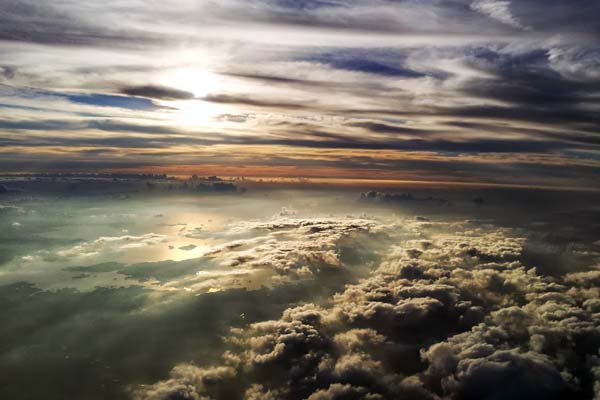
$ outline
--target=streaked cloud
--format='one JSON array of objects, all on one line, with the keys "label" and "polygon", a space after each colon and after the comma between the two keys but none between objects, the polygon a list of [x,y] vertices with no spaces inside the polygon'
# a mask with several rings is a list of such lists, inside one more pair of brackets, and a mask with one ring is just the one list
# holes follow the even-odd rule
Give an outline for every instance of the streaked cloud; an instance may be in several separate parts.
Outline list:
[{"label": "streaked cloud", "polygon": [[472,9],[500,22],[517,28],[524,29],[520,22],[513,16],[510,10],[511,1],[483,0],[476,0],[471,5]]},{"label": "streaked cloud", "polygon": [[[3,0],[0,35],[4,62],[0,66],[0,108],[3,169],[21,170],[35,147],[44,168],[84,165],[88,160],[96,168],[114,168],[117,154],[120,168],[184,167],[216,167],[223,146],[244,158],[263,157],[264,175],[274,174],[266,165],[285,165],[289,172],[309,162],[323,172],[334,162],[349,176],[401,174],[390,168],[388,161],[371,154],[366,163],[348,154],[357,150],[385,150],[407,163],[421,163],[423,153],[447,158],[447,168],[422,165],[420,170],[427,178],[464,180],[499,179],[495,174],[460,168],[478,157],[481,170],[496,170],[498,165],[484,160],[513,156],[511,171],[536,163],[538,167],[523,169],[517,180],[546,183],[548,176],[579,175],[577,184],[593,188],[597,183],[599,108],[597,25],[591,16],[598,13],[597,2],[582,0],[572,7],[559,2],[468,0],[449,2],[427,1],[254,1],[193,2],[178,0],[168,7],[125,1],[110,1],[100,4],[41,2]],[[221,160],[223,170],[233,167],[228,156]],[[562,160],[560,170],[551,160]],[[16,131],[32,133],[18,137]],[[590,170],[579,170],[583,162]],[[293,152],[303,157],[286,157]]]}]

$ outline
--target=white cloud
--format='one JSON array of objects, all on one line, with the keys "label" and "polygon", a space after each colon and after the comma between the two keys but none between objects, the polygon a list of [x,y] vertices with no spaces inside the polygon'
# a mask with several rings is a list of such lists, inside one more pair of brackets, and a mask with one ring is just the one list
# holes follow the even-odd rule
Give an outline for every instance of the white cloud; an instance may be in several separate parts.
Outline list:
[{"label": "white cloud", "polygon": [[[198,368],[195,373],[182,378],[176,366],[170,380],[137,389],[139,397],[168,386],[172,392],[194,387],[193,396],[217,396],[220,386],[230,387],[248,381],[249,387],[239,386],[237,390],[251,398],[303,398],[318,399],[354,398],[388,399],[395,398],[435,399],[468,396],[486,399],[492,392],[499,397],[550,397],[593,390],[600,366],[597,350],[599,317],[597,273],[571,274],[564,278],[541,276],[515,259],[521,256],[522,238],[511,236],[509,231],[488,226],[464,234],[432,233],[442,228],[465,231],[468,225],[431,223],[420,230],[428,239],[418,260],[396,250],[369,276],[336,295],[329,306],[304,305],[285,310],[280,319],[253,323],[242,329],[233,329],[227,339],[232,348],[223,355],[222,368],[231,368],[232,377],[215,380],[212,388],[203,385],[202,376],[216,367]],[[279,229],[289,229],[286,224],[279,224]]]},{"label": "white cloud", "polygon": [[471,4],[471,8],[476,11],[500,22],[507,25],[522,29],[526,29],[512,14],[510,9],[511,1],[485,0],[476,0]]}]

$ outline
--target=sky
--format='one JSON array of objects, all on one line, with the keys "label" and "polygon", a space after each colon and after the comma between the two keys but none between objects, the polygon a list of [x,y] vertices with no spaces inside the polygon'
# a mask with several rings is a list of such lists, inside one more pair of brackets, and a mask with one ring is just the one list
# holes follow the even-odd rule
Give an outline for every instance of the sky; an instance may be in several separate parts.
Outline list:
[{"label": "sky", "polygon": [[600,400],[600,1],[589,0],[0,0],[0,399],[157,400]]},{"label": "sky", "polygon": [[96,1],[0,0],[0,170],[4,172],[81,171],[126,171],[235,176],[338,178],[458,182],[579,188],[596,188],[599,182],[600,72],[600,4],[594,0],[453,0],[321,0],[175,0],[171,1],[113,0]]}]

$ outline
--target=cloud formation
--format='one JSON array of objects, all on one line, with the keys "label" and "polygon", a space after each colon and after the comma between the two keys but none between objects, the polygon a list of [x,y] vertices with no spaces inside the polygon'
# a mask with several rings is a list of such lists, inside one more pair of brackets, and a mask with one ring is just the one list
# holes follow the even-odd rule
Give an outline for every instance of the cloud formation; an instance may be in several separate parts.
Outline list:
[{"label": "cloud formation", "polygon": [[[361,248],[360,242],[382,228],[375,222],[363,219],[291,218],[284,216],[269,222],[244,222],[230,227],[224,234],[232,240],[206,250],[203,255],[219,268],[198,271],[194,274],[165,284],[164,288],[171,289],[184,287],[190,291],[222,290],[232,287],[259,286],[272,287],[287,283],[315,279],[333,272],[344,272],[353,265],[346,265],[343,254],[345,247],[353,245]],[[187,237],[203,238],[215,234],[203,232],[197,228],[182,230],[181,234]]]},{"label": "cloud formation", "polygon": [[[491,396],[522,398],[592,398],[598,387],[598,356],[599,330],[596,271],[549,278],[520,263],[523,240],[497,228],[481,227],[461,235],[441,234],[414,243],[419,251],[410,251],[410,244],[398,246],[372,275],[347,287],[324,306],[307,304],[285,310],[279,319],[254,323],[232,330],[227,338],[231,348],[224,353],[220,364],[206,367],[183,363],[174,368],[169,379],[155,384],[133,388],[133,397],[139,399],[207,398],[282,399],[306,398],[311,399],[394,399],[487,398]],[[440,228],[433,222],[412,222],[413,229],[431,233]]]},{"label": "cloud formation", "polygon": [[194,97],[193,93],[167,87],[155,86],[145,85],[147,86],[135,86],[125,87],[121,89],[122,93],[132,96],[136,96],[152,98],[164,100],[188,100]]},{"label": "cloud formation", "polygon": [[599,69],[597,1],[577,0],[575,7],[563,2],[475,0],[441,1],[253,1],[228,0],[219,2],[177,0],[170,6],[116,0],[88,6],[71,0],[62,2],[1,0],[0,35],[4,62],[0,66],[0,150],[2,170],[137,168],[193,171],[210,169],[212,175],[228,169],[240,175],[297,176],[348,178],[372,177],[400,180],[457,181],[592,188],[598,186]]},{"label": "cloud formation", "polygon": [[510,7],[511,3],[508,1],[486,0],[476,0],[471,5],[472,9],[500,22],[514,27],[523,29],[523,27],[515,17],[511,14]]}]

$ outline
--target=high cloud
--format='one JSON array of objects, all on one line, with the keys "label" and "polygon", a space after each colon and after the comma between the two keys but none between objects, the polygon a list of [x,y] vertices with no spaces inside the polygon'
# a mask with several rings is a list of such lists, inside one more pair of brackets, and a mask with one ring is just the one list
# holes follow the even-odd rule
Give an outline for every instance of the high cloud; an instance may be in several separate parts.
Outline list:
[{"label": "high cloud", "polygon": [[184,168],[192,174],[203,168],[215,175],[226,169],[234,175],[297,176],[350,178],[373,177],[402,180],[441,180],[591,188],[598,186],[598,89],[598,1],[578,0],[574,3],[534,0],[378,1],[256,1],[226,0],[217,2],[178,0],[162,5],[126,0],[87,4],[75,1],[0,0],[0,49],[4,56],[0,68],[0,167],[5,171],[54,169],[161,168],[170,174]]},{"label": "high cloud", "polygon": [[500,22],[517,28],[523,28],[519,21],[511,14],[509,1],[485,0],[476,0],[471,5],[472,9]]}]

